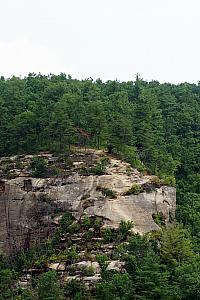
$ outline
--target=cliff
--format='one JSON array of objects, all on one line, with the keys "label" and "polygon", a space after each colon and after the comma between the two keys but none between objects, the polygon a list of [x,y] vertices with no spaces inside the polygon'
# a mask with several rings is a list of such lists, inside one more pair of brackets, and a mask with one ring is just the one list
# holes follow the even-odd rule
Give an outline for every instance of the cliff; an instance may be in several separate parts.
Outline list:
[{"label": "cliff", "polygon": [[[55,158],[50,154],[42,154],[50,167],[55,166],[61,171],[55,176],[49,176],[45,178],[34,178],[29,166],[32,156],[25,156],[9,158],[9,164],[13,167],[8,168],[6,177],[2,170],[0,186],[0,218],[1,222],[0,237],[0,250],[8,254],[12,254],[22,249],[28,249],[34,245],[39,243],[48,237],[52,235],[56,227],[64,212],[70,211],[76,220],[80,220],[85,214],[90,217],[99,216],[103,221],[103,227],[108,227],[117,228],[121,220],[128,221],[133,221],[134,226],[133,230],[142,234],[151,231],[160,229],[159,225],[155,223],[153,216],[160,216],[166,225],[174,218],[176,205],[176,193],[175,188],[163,185],[157,177],[143,174],[133,168],[127,163],[108,155],[102,151],[87,150],[86,152],[75,153],[69,155],[67,163]],[[92,167],[96,166],[101,162],[102,158],[107,161],[105,170],[96,175]],[[2,158],[0,162],[0,166],[5,168],[5,163],[8,162],[8,158]]]}]

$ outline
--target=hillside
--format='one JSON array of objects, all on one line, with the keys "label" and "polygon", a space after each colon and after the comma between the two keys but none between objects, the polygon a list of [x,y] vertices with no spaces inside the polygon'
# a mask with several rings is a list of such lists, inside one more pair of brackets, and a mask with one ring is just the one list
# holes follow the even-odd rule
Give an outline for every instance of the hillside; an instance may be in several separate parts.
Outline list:
[{"label": "hillside", "polygon": [[200,299],[200,262],[199,258],[200,222],[200,85],[184,83],[179,85],[146,82],[137,76],[135,81],[126,82],[93,80],[89,79],[79,81],[63,74],[53,75],[30,74],[23,79],[15,77],[8,79],[0,78],[0,218],[1,222],[0,237],[0,300],[44,300],[75,299],[90,300],[175,299]]}]

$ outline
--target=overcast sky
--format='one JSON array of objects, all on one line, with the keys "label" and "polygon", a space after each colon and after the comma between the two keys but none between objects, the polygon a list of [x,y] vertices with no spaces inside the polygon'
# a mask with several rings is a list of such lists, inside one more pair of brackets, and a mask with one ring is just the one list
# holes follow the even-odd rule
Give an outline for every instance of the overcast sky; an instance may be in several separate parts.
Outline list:
[{"label": "overcast sky", "polygon": [[200,0],[87,0],[0,0],[0,74],[9,77],[13,75],[22,76],[26,75],[30,72],[40,72],[44,74],[63,72],[79,79],[92,77],[94,79],[112,80],[117,79],[121,81],[133,80],[138,71],[145,80],[158,80],[162,82],[178,83],[187,81],[195,83],[200,80]]}]

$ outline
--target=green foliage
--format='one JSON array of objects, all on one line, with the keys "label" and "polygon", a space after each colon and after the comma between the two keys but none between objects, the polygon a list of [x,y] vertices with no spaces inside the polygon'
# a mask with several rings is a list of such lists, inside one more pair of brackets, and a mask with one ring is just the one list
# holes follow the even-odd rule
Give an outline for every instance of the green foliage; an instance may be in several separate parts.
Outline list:
[{"label": "green foliage", "polygon": [[179,290],[179,299],[188,300],[196,299],[200,299],[200,275],[199,277],[200,271],[200,260],[199,256],[192,258],[188,263],[185,263],[180,266],[176,268],[174,277],[175,281],[174,285],[178,286]]},{"label": "green foliage", "polygon": [[87,267],[83,266],[81,269],[81,272],[83,276],[88,276],[86,277],[94,276],[95,275],[95,271],[93,267],[91,266]]},{"label": "green foliage", "polygon": [[65,284],[64,287],[64,292],[67,297],[68,297],[67,299],[85,300],[89,299],[88,298],[88,295],[86,287],[81,281],[78,281],[74,279],[72,279],[72,280]]},{"label": "green foliage", "polygon": [[137,184],[133,184],[130,189],[125,192],[124,195],[137,195],[143,192],[143,188],[139,185]]},{"label": "green foliage", "polygon": [[109,162],[109,158],[107,157],[102,157],[98,163],[97,162],[96,166],[90,168],[89,170],[90,174],[97,175],[104,175],[106,171],[106,167]]},{"label": "green foliage", "polygon": [[164,185],[175,187],[176,185],[176,181],[175,177],[171,176],[167,175],[169,176],[162,176],[162,181]]},{"label": "green foliage", "polygon": [[74,247],[68,251],[68,260],[72,263],[76,262],[78,259],[78,255],[77,251],[75,247]]},{"label": "green foliage", "polygon": [[93,223],[93,226],[95,231],[99,231],[103,223],[102,218],[98,217],[96,217]]},{"label": "green foliage", "polygon": [[35,300],[36,298],[31,291],[27,289],[22,289],[20,288],[16,290],[15,295],[15,300]]},{"label": "green foliage", "polygon": [[82,220],[81,224],[85,229],[89,229],[90,228],[92,224],[90,218],[86,215],[85,214]]},{"label": "green foliage", "polygon": [[0,271],[0,300],[9,300],[13,298],[13,294],[14,294],[12,287],[14,282],[15,277],[15,273],[11,270],[7,268],[1,268]]},{"label": "green foliage", "polygon": [[191,259],[194,255],[193,247],[189,232],[181,226],[177,224],[177,226],[164,230],[161,237],[160,246],[161,244],[160,253],[161,257],[165,263],[169,265],[172,269],[173,268],[182,264],[186,262]]},{"label": "green foliage", "polygon": [[77,222],[76,222],[72,223],[72,224],[68,226],[67,231],[71,234],[75,234],[79,232],[81,227],[79,223]]},{"label": "green foliage", "polygon": [[70,212],[66,212],[62,217],[59,223],[62,231],[65,232],[72,223],[74,219],[71,213]]},{"label": "green foliage", "polygon": [[42,274],[39,279],[38,282],[37,288],[39,299],[46,300],[64,300],[63,291],[60,286],[57,275],[55,271],[49,271],[47,272]]},{"label": "green foliage", "polygon": [[119,234],[118,236],[120,240],[126,240],[128,236],[130,233],[130,231],[133,227],[134,226],[132,221],[127,221],[127,222],[122,220],[119,225]]},{"label": "green foliage", "polygon": [[94,231],[93,230],[89,230],[84,233],[84,238],[89,241],[90,240],[94,237]]},{"label": "green foliage", "polygon": [[112,199],[116,198],[117,196],[117,195],[116,191],[112,190],[108,188],[100,187],[102,186],[98,186],[97,185],[96,190],[100,190],[104,196],[108,197]]},{"label": "green foliage", "polygon": [[[200,85],[186,83],[177,85],[169,84],[160,84],[154,81],[146,82],[137,76],[135,82],[128,82],[108,81],[104,83],[100,80],[76,80],[64,74],[47,76],[31,73],[23,79],[15,77],[0,80],[0,157],[25,153],[36,153],[40,151],[53,150],[60,154],[70,150],[71,146],[107,148],[109,152],[126,161],[133,167],[150,174],[154,174],[160,177],[150,182],[151,188],[155,189],[165,185],[177,186],[177,219],[184,227],[178,226],[164,230],[154,238],[141,237],[137,235],[129,237],[129,244],[118,244],[116,256],[126,261],[126,274],[109,274],[106,280],[102,280],[93,296],[94,299],[164,299],[168,300],[199,299],[199,259],[195,252],[199,254],[200,236],[200,208],[199,204],[200,184],[200,155],[199,151],[200,109]],[[50,246],[25,253],[20,253],[13,263],[14,269],[20,272],[25,268],[38,267],[44,268],[48,262],[48,258],[55,254],[54,259],[59,257],[58,253],[54,253]],[[0,299],[21,299],[29,297],[15,288],[16,275],[8,264],[0,262]],[[79,231],[79,226],[75,225],[69,216],[65,216],[55,234],[51,246],[58,249],[62,235],[68,232],[72,234]],[[31,163],[31,168],[35,177],[53,176],[59,174],[59,169],[49,168],[42,157],[35,157]],[[89,163],[86,169],[81,171],[86,175],[102,175],[106,173],[106,168],[109,161],[105,155],[93,168]],[[90,295],[81,284],[72,282],[70,293],[66,292],[66,297],[74,299],[90,299]],[[129,231],[125,228],[116,238],[114,232],[107,231],[104,238],[107,242],[126,239]],[[99,233],[99,223],[86,218],[81,225],[81,230],[87,230],[93,228]],[[72,246],[64,257],[69,263],[77,260],[78,255]],[[10,177],[9,170],[13,168],[12,162],[1,163],[1,171]],[[142,188],[134,186],[127,194],[138,194],[142,192]],[[159,224],[163,222],[162,218],[156,214],[155,219]],[[113,197],[111,190],[105,190],[105,196]],[[71,163],[63,162],[67,170],[70,169]],[[48,278],[51,287],[51,280],[56,283],[57,279]],[[21,167],[18,161],[15,167]],[[54,296],[48,299],[60,299]],[[126,172],[131,176],[130,169]]]},{"label": "green foliage", "polygon": [[156,224],[160,226],[165,226],[166,225],[165,222],[165,218],[163,214],[159,212],[155,213],[153,213],[152,216],[153,219]]},{"label": "green foliage", "polygon": [[47,169],[47,163],[45,159],[43,157],[35,156],[31,161],[30,166],[33,172],[33,176],[38,177],[44,177],[46,175]]},{"label": "green foliage", "polygon": [[108,265],[108,259],[107,255],[103,254],[97,254],[96,257],[96,259],[100,266],[103,273],[105,271]]},{"label": "green foliage", "polygon": [[103,299],[108,300],[112,299],[121,300],[131,300],[133,299],[134,291],[134,284],[131,280],[130,276],[127,274],[114,274],[111,279],[111,280],[108,281],[106,280],[102,282],[97,284],[96,291],[97,295],[97,299]]},{"label": "green foliage", "polygon": [[105,243],[110,243],[116,240],[117,234],[115,230],[110,228],[107,228],[103,230],[102,235],[103,239]]}]

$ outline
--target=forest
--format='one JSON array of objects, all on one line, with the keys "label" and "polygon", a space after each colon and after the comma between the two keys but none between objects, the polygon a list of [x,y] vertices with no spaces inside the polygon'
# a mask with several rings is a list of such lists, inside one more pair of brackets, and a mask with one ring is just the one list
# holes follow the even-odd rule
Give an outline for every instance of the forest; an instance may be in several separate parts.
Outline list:
[{"label": "forest", "polygon": [[[41,300],[72,299],[80,300],[93,299],[115,300],[182,299],[190,300],[200,299],[200,146],[200,82],[196,84],[183,83],[177,85],[169,83],[162,84],[157,81],[144,81],[138,74],[133,81],[124,82],[114,81],[104,82],[90,78],[83,80],[74,79],[69,75],[64,74],[56,75],[30,74],[23,78],[13,77],[6,80],[2,75],[0,82],[0,157],[22,154],[35,154],[41,151],[50,151],[57,154],[70,152],[73,147],[77,146],[100,149],[104,149],[126,161],[139,171],[157,175],[168,185],[175,186],[177,190],[177,196],[176,227],[169,229],[163,228],[162,232],[142,237],[137,235],[130,237],[128,245],[121,240],[117,248],[117,254],[125,263],[126,272],[123,274],[106,272],[102,266],[102,281],[97,284],[95,291],[90,294],[80,282],[73,282],[67,286],[61,287],[55,273],[50,271],[43,274],[35,285],[36,293],[26,290],[20,291],[12,287],[20,268],[17,263],[11,266],[7,260],[1,254],[0,265],[0,300],[41,299]],[[100,258],[103,267],[105,264],[104,258]],[[49,293],[48,285],[52,285]]]}]

